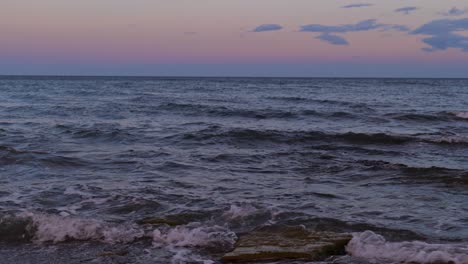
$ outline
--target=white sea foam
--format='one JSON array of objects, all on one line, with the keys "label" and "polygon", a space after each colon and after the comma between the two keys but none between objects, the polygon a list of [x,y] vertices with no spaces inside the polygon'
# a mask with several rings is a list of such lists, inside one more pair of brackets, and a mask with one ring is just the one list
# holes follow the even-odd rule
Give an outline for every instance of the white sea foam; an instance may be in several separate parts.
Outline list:
[{"label": "white sea foam", "polygon": [[172,248],[168,250],[170,251],[174,254],[171,260],[171,264],[182,264],[191,263],[210,264],[214,264],[215,262],[211,260],[205,259],[201,256],[200,256],[189,249],[179,248]]},{"label": "white sea foam", "polygon": [[452,114],[453,114],[459,118],[468,119],[468,112],[465,112],[462,111],[458,112],[452,112]]},{"label": "white sea foam", "polygon": [[110,198],[89,198],[80,201],[76,203],[67,205],[66,206],[56,207],[57,210],[61,211],[60,215],[65,216],[78,214],[77,210],[81,209],[84,205],[89,204],[100,205],[105,203],[110,200],[108,199]]},{"label": "white sea foam", "polygon": [[355,257],[363,258],[368,260],[377,262],[386,261],[394,263],[419,263],[423,264],[436,263],[443,263],[464,264],[468,264],[468,245],[431,244],[419,241],[407,242],[387,242],[385,238],[370,231],[364,231],[366,232],[353,234],[353,238],[347,246],[346,249],[349,254]]},{"label": "white sea foam", "polygon": [[260,210],[249,204],[245,205],[239,206],[235,205],[231,205],[229,210],[223,213],[224,218],[233,219],[243,218],[254,214],[258,212]]},{"label": "white sea foam", "polygon": [[102,241],[108,243],[127,243],[144,236],[144,232],[136,227],[124,225],[112,225],[106,224],[97,220],[89,219],[84,219],[69,217],[28,212],[20,215],[20,217],[26,217],[31,219],[32,230],[34,228],[34,241],[39,243],[46,242],[52,242],[56,243],[72,239],[73,240],[93,240]]},{"label": "white sea foam", "polygon": [[202,226],[198,224],[190,224],[185,226],[180,226],[168,229],[157,229],[153,231],[153,245],[157,247],[163,247],[170,251],[174,254],[171,260],[172,264],[198,263],[209,264],[215,263],[211,260],[205,259],[192,250],[195,248],[208,248],[214,250],[223,251],[232,248],[237,238],[236,234],[228,229],[220,226]]},{"label": "white sea foam", "polygon": [[450,144],[463,144],[468,143],[468,137],[464,136],[449,136],[437,139],[430,140],[435,143]]},{"label": "white sea foam", "polygon": [[66,186],[66,190],[65,188],[64,194],[69,195],[78,195],[86,197],[90,196],[90,194],[89,194],[77,189],[75,186],[68,186],[67,188]]},{"label": "white sea foam", "polygon": [[268,223],[273,224],[277,216],[283,212],[274,206],[262,207],[258,207],[253,205],[249,203],[238,205],[231,205],[229,209],[223,213],[223,217],[227,220],[240,221],[246,220],[244,219],[254,216],[259,216],[268,217]]},{"label": "white sea foam", "polygon": [[237,238],[236,234],[228,229],[220,226],[201,226],[198,224],[190,224],[185,226],[178,226],[174,228],[166,229],[155,229],[153,232],[153,244],[159,247],[164,246],[187,247],[200,247],[221,248],[232,247]]}]

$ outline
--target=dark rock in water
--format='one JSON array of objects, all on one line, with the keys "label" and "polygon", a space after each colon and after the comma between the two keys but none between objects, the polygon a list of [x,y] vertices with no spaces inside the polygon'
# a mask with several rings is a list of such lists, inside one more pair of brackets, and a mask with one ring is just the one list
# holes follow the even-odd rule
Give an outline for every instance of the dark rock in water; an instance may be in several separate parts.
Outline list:
[{"label": "dark rock in water", "polygon": [[23,242],[30,241],[34,232],[29,218],[18,218],[11,216],[7,216],[1,217],[0,215],[0,241],[5,242]]},{"label": "dark rock in water", "polygon": [[112,207],[108,209],[108,212],[115,214],[130,214],[136,212],[142,213],[147,212],[152,212],[156,211],[161,208],[161,204],[155,201],[143,199],[135,201],[128,202],[124,201],[123,200],[123,204],[120,204]]},{"label": "dark rock in water", "polygon": [[176,221],[164,218],[165,217],[151,217],[143,219],[137,222],[140,224],[159,225],[164,225],[175,226],[180,225],[185,223],[177,221]]},{"label": "dark rock in water", "polygon": [[172,226],[185,225],[192,222],[197,222],[205,220],[211,217],[211,212],[202,212],[190,211],[187,212],[176,214],[167,215],[159,217],[148,217],[138,221],[138,224],[159,225],[167,225]]},{"label": "dark rock in water", "polygon": [[104,257],[120,256],[124,256],[129,254],[129,251],[127,250],[122,250],[118,251],[108,251],[102,252],[98,254],[97,255],[97,256]]},{"label": "dark rock in water", "polygon": [[287,227],[273,226],[262,228],[242,236],[236,243],[234,251],[228,253],[222,257],[222,262],[245,262],[268,261],[275,261],[297,259],[302,259],[311,261],[320,260],[326,257],[345,253],[345,245],[352,239],[351,235],[347,234],[327,232],[316,232],[310,231],[301,226]]}]

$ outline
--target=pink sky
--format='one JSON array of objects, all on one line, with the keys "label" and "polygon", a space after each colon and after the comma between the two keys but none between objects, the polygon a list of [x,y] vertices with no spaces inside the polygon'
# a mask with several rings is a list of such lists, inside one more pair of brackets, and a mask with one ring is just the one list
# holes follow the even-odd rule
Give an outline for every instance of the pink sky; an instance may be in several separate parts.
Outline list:
[{"label": "pink sky", "polygon": [[[385,64],[399,63],[468,64],[468,53],[458,46],[428,52],[421,49],[429,46],[421,41],[429,36],[411,34],[411,31],[435,20],[459,20],[468,18],[468,12],[454,16],[443,14],[453,7],[463,10],[468,7],[468,1],[449,0],[445,1],[435,0],[384,0],[362,1],[318,0],[176,0],[172,1],[160,0],[104,0],[98,1],[84,0],[75,2],[55,0],[4,0],[0,12],[0,60],[19,65],[87,64],[91,65],[108,64],[130,65],[141,64],[255,64],[268,63],[285,64],[358,62]],[[384,30],[377,28],[368,30],[332,33],[300,32],[301,26],[311,24],[326,26],[352,25],[367,19],[374,19],[380,24],[405,26],[410,31]],[[335,36],[346,40],[349,45],[335,45],[317,38],[323,34]],[[278,24],[282,30],[259,32],[251,32],[257,27],[264,24]],[[354,3],[369,3],[369,7],[341,8]],[[417,7],[408,14],[394,11],[403,7]],[[468,37],[467,31],[457,30],[457,34]],[[4,64],[0,70],[8,67]]]}]

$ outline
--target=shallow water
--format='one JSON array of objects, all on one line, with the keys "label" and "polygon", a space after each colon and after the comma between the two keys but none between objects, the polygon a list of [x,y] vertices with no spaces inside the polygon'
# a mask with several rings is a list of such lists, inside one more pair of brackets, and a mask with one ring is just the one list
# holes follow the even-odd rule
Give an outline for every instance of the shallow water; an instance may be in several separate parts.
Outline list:
[{"label": "shallow water", "polygon": [[[239,235],[264,225],[303,225],[311,229],[356,233],[349,255],[328,260],[334,263],[364,263],[371,261],[386,263],[412,261],[414,252],[422,252],[420,240],[439,251],[456,263],[466,260],[468,237],[468,80],[408,79],[300,79],[114,78],[2,77],[0,84],[0,252],[6,263],[181,263],[217,263],[220,256],[231,248]],[[369,240],[383,252],[403,248],[410,249],[396,256],[378,254],[382,259],[369,255]],[[158,217],[170,225],[149,225],[143,220]],[[366,231],[375,232],[373,239],[361,240]],[[421,257],[418,261],[429,263],[434,259]],[[102,252],[122,252],[108,256]]]}]

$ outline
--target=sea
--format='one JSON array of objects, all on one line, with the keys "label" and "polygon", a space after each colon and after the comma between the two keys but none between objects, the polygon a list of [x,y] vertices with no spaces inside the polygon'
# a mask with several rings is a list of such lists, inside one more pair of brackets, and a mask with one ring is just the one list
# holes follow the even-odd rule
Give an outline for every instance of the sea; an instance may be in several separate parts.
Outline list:
[{"label": "sea", "polygon": [[371,263],[468,263],[468,79],[220,78],[78,77],[54,77],[2,76],[0,80],[0,264],[97,263],[190,263],[217,264],[224,254],[231,251],[240,236],[266,226],[301,226],[311,230],[349,233],[354,236],[343,255],[326,258],[319,262],[281,261],[276,263],[366,264]]}]

